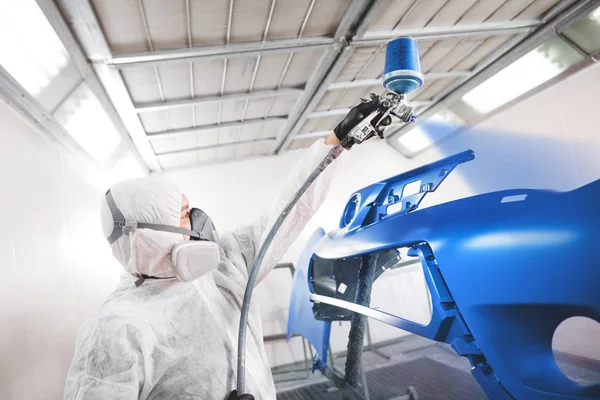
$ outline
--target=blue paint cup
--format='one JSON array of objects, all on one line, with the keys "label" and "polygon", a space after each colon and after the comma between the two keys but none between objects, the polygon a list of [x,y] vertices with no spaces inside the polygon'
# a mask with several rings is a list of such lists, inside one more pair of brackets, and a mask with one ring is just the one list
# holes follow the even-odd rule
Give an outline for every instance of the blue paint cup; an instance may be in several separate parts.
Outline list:
[{"label": "blue paint cup", "polygon": [[418,47],[416,40],[411,37],[399,37],[388,42],[386,49],[386,55],[384,73],[382,78],[383,84],[386,90],[400,94],[407,94],[419,88],[424,83],[424,78],[421,72]]}]

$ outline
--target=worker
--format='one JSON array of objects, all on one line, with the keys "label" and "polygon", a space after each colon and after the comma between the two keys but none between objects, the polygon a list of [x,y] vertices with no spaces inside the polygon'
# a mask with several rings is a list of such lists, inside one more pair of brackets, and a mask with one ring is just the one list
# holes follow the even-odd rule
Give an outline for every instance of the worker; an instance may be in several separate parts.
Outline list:
[{"label": "worker", "polygon": [[[350,130],[376,108],[378,102],[372,99],[353,108],[328,137],[313,144],[291,173],[271,214],[260,218],[254,225],[242,227],[233,233],[208,232],[204,238],[218,244],[217,264],[191,282],[180,282],[172,258],[173,249],[190,236],[172,232],[172,227],[189,230],[191,226],[189,201],[175,185],[163,178],[149,177],[119,182],[112,187],[103,202],[101,215],[104,232],[111,245],[113,254],[126,271],[116,289],[108,298],[94,317],[84,323],[78,331],[75,352],[66,380],[65,399],[244,399],[276,399],[275,388],[264,347],[260,312],[257,304],[251,304],[249,315],[246,366],[247,394],[235,393],[238,331],[241,305],[249,272],[261,242],[282,209],[331,148],[347,135]],[[297,237],[325,199],[335,171],[336,161],[311,186],[287,217],[263,262],[257,282],[270,272]],[[126,221],[136,221],[136,228],[126,235],[115,221],[115,215],[122,215]],[[139,229],[143,223],[154,224],[148,229]],[[206,216],[205,226],[214,226]]]}]

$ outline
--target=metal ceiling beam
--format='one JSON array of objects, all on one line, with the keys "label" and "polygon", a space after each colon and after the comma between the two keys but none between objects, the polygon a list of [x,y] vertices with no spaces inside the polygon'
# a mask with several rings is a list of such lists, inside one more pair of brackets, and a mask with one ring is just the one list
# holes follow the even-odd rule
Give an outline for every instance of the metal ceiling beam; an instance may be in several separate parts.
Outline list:
[{"label": "metal ceiling beam", "polygon": [[[101,63],[91,65],[97,79],[86,81],[103,104],[111,103],[109,115],[117,114],[115,119],[122,121],[117,124],[117,128],[123,127],[128,133],[145,164],[152,171],[159,171],[161,167],[147,138],[143,127],[136,113],[132,102],[122,77],[118,71],[113,70]],[[90,1],[66,0],[38,0],[41,8],[49,8],[57,3],[62,11],[61,19],[57,24],[67,24],[71,37],[71,41],[81,47],[80,51],[83,55],[83,62],[88,65],[87,59],[100,59],[105,58],[110,59],[111,53],[109,46],[92,7]],[[52,24],[55,16],[46,14]],[[58,36],[65,33],[62,29]],[[42,3],[46,7],[41,7]]]},{"label": "metal ceiling beam", "polygon": [[15,109],[19,114],[39,127],[55,141],[59,143],[78,158],[87,162],[91,162],[98,164],[48,111],[0,65],[0,98]]},{"label": "metal ceiling beam", "polygon": [[[582,0],[572,3],[567,7],[562,7],[560,3],[561,11],[553,14],[553,17],[544,22],[538,29],[508,50],[501,56],[478,71],[470,78],[457,87],[448,92],[420,115],[418,121],[423,121],[462,98],[467,93],[494,75],[548,40],[556,35],[570,24],[575,22],[595,9],[600,6],[600,0]],[[387,137],[388,142],[389,141],[407,132],[415,124],[405,125],[395,131],[391,132]]]},{"label": "metal ceiling beam", "polygon": [[138,66],[152,66],[165,63],[198,61],[199,60],[224,59],[236,58],[295,52],[324,50],[330,47],[334,42],[333,38],[325,37],[308,37],[306,38],[284,39],[230,44],[213,46],[194,47],[118,54],[93,58],[93,62],[99,62],[119,68]]},{"label": "metal ceiling beam", "polygon": [[[373,79],[360,79],[349,81],[335,82],[329,85],[328,90],[334,90],[356,88],[361,87],[382,86],[382,80],[378,78]],[[432,72],[424,74],[425,82],[438,79],[453,78],[467,77],[473,74],[471,71],[450,71],[446,72]]]},{"label": "metal ceiling beam", "polygon": [[273,142],[276,138],[272,137],[271,138],[255,139],[228,143],[206,146],[199,147],[188,149],[159,153],[157,155],[158,157],[172,155],[178,155],[193,152],[207,150],[217,150],[225,148],[237,147],[239,146],[252,144],[253,145]]},{"label": "metal ceiling beam", "polygon": [[286,117],[272,117],[264,119],[262,118],[251,119],[243,121],[226,122],[226,123],[207,125],[199,126],[191,128],[178,129],[151,133],[147,133],[147,137],[151,140],[188,134],[194,134],[218,130],[222,129],[241,128],[253,125],[269,124],[276,123],[282,123],[287,120]]},{"label": "metal ceiling beam", "polygon": [[[350,110],[350,108],[339,108],[337,109],[326,110],[320,111],[314,111],[308,115],[308,119],[324,118],[334,116],[345,116]],[[407,103],[414,108],[422,106],[431,104],[433,100],[412,100]]]},{"label": "metal ceiling beam", "polygon": [[433,40],[472,36],[512,35],[518,33],[527,32],[543,24],[541,20],[517,20],[493,22],[484,22],[476,24],[460,24],[448,26],[441,26],[417,28],[403,28],[386,31],[367,31],[364,36],[353,41],[353,44],[363,46],[371,46],[375,45],[386,44],[391,38],[401,36],[411,36],[418,40]]},{"label": "metal ceiling beam", "polygon": [[242,92],[230,93],[222,95],[206,96],[202,96],[188,99],[160,102],[144,103],[135,105],[135,109],[137,113],[165,110],[182,107],[186,107],[225,101],[262,99],[283,96],[289,96],[293,95],[297,96],[302,93],[302,89],[294,88],[283,88],[274,90],[256,90],[249,92]]},{"label": "metal ceiling beam", "polygon": [[147,143],[147,148],[140,146],[125,124],[106,91],[97,73],[89,64],[85,51],[82,47],[80,40],[76,38],[64,16],[54,0],[36,0],[38,5],[55,31],[61,41],[67,50],[71,59],[76,66],[83,79],[94,94],[116,128],[126,146],[121,148],[130,150],[143,168],[154,165],[159,165],[151,148]]},{"label": "metal ceiling beam", "polygon": [[334,36],[335,44],[322,56],[308,81],[303,94],[296,103],[290,114],[286,123],[279,134],[272,150],[272,154],[276,154],[287,147],[293,138],[300,130],[310,114],[315,109],[330,85],[337,76],[350,57],[354,48],[349,44],[353,37],[361,38],[372,19],[376,16],[382,3],[382,0],[352,0],[347,7],[339,23]]}]

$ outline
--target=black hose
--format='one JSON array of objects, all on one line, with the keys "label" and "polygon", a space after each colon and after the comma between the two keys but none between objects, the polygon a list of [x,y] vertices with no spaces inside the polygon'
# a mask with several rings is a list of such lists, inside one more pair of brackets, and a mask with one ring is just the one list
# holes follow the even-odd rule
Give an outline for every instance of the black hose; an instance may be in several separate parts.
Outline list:
[{"label": "black hose", "polygon": [[[366,316],[355,312],[352,317],[349,339],[347,347],[347,354],[345,368],[345,380],[346,384],[354,388],[358,385],[364,341],[364,337],[367,320]],[[358,283],[354,303],[368,307],[370,304],[371,291],[377,266],[378,253],[363,256],[359,272]],[[351,398],[344,395],[342,400],[347,400]]]},{"label": "black hose", "polygon": [[285,207],[274,224],[271,228],[260,248],[249,276],[243,300],[240,319],[238,339],[237,370],[237,393],[241,394],[245,393],[245,348],[248,317],[251,299],[253,291],[260,267],[269,247],[281,226],[292,209],[305,192],[316,179],[342,152],[351,139],[346,137],[328,153],[315,170],[311,173],[291,200]]}]

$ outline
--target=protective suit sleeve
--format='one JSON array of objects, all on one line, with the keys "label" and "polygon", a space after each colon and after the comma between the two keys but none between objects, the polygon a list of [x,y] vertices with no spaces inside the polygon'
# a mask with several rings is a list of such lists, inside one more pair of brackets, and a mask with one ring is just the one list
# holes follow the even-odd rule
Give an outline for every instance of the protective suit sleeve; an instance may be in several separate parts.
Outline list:
[{"label": "protective suit sleeve", "polygon": [[[324,138],[313,144],[305,153],[288,176],[271,208],[271,212],[262,216],[253,225],[241,227],[234,233],[247,265],[248,273],[252,267],[260,246],[281,212],[304,182],[334,146],[325,144]],[[317,211],[328,195],[334,175],[347,156],[344,151],[338,159],[322,172],[300,199],[289,214],[273,241],[260,269],[256,283],[260,282],[276,265],[288,249],[298,237],[306,225]]]},{"label": "protective suit sleeve", "polygon": [[137,400],[142,389],[144,380],[143,358],[140,344],[141,340],[138,330],[129,325],[118,324],[115,318],[91,319],[81,327],[78,333],[74,358],[71,363],[65,385],[64,400],[99,400],[104,399]]}]

